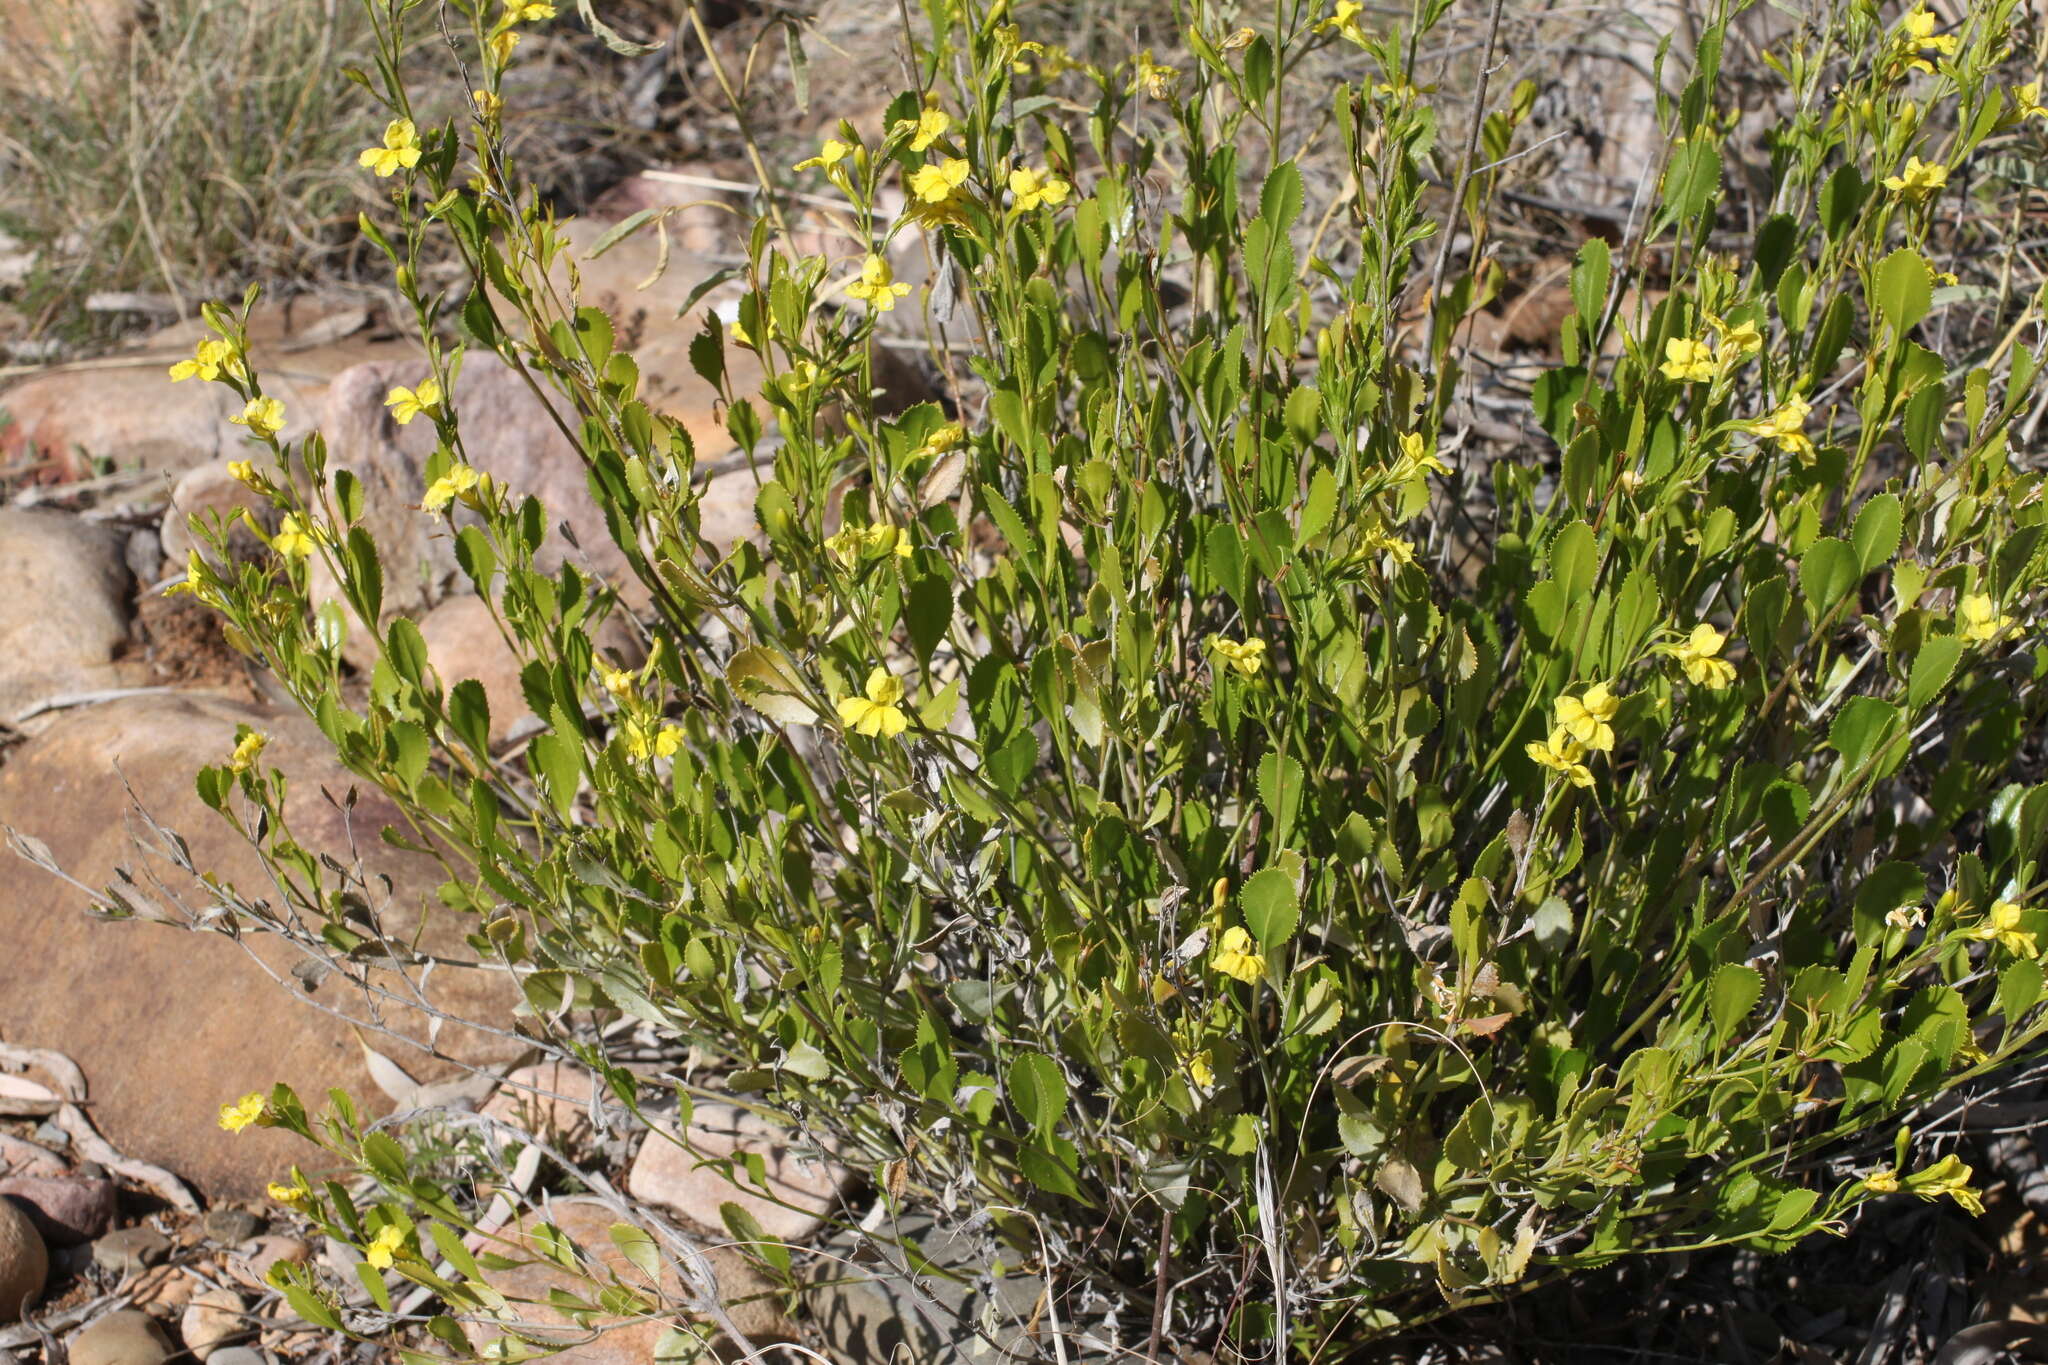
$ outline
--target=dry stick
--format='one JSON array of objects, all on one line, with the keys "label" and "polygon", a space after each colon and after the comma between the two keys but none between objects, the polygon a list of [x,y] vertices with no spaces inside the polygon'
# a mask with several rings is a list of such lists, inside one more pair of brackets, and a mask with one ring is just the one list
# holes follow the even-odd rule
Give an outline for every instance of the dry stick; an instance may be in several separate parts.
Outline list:
[{"label": "dry stick", "polygon": [[[1451,221],[1446,223],[1444,235],[1432,273],[1429,300],[1433,316],[1455,234],[1456,218],[1473,174],[1485,113],[1486,100],[1505,0],[1494,0],[1489,18],[1484,58],[1480,70],[1460,173],[1450,207]],[[1471,246],[1476,255],[1478,244],[1476,237]]]}]

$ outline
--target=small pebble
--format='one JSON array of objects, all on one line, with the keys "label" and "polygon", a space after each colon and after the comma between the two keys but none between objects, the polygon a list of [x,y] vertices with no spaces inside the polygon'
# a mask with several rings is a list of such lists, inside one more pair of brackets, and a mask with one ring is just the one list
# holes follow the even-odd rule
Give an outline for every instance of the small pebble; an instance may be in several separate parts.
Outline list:
[{"label": "small pebble", "polygon": [[49,1271],[49,1254],[29,1216],[5,1200],[0,1200],[0,1323],[15,1322],[25,1307],[32,1307],[41,1296]]},{"label": "small pebble", "polygon": [[105,1315],[80,1331],[69,1343],[70,1365],[160,1365],[172,1355],[172,1347],[153,1319],[140,1310],[122,1309]]},{"label": "small pebble", "polygon": [[164,1235],[144,1224],[112,1231],[97,1239],[93,1245],[93,1259],[101,1267],[116,1274],[133,1275],[163,1260],[170,1248],[170,1243]]},{"label": "small pebble", "polygon": [[210,1365],[272,1365],[271,1358],[255,1348],[244,1346],[218,1348],[208,1359]]},{"label": "small pebble", "polygon": [[208,1239],[226,1246],[236,1246],[254,1237],[261,1229],[261,1222],[256,1216],[245,1210],[231,1207],[219,1207],[208,1211],[202,1222],[202,1229]]},{"label": "small pebble", "polygon": [[53,1247],[71,1246],[96,1239],[110,1228],[116,1212],[116,1190],[111,1180],[88,1178],[47,1178],[15,1176],[0,1180],[0,1196],[18,1204],[36,1225],[46,1243]]}]

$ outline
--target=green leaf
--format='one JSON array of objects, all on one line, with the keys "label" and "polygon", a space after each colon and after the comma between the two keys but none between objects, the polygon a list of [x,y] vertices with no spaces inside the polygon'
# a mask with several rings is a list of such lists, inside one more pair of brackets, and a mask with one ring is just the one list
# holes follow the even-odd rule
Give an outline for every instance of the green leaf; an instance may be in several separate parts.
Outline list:
[{"label": "green leaf", "polygon": [[1862,573],[1856,551],[1847,543],[1831,537],[1823,537],[1811,545],[1799,562],[1799,583],[1816,617],[1828,611],[1860,581]]},{"label": "green leaf", "polygon": [[726,665],[726,680],[743,703],[779,724],[814,724],[818,717],[802,694],[802,687],[792,664],[780,653],[766,646],[750,646],[736,652]]},{"label": "green leaf", "polygon": [[1901,335],[1926,315],[1931,304],[1932,279],[1926,262],[1916,251],[1902,247],[1892,252],[1879,263],[1875,276],[1875,308],[1891,325],[1896,335]]},{"label": "green leaf", "polygon": [[1927,705],[1938,697],[1951,678],[1962,653],[1962,640],[1956,635],[1944,635],[1926,639],[1913,659],[1908,684],[1908,706],[1916,710]]},{"label": "green leaf", "polygon": [[1576,313],[1582,324],[1589,329],[1597,326],[1604,312],[1610,277],[1610,249],[1604,238],[1592,237],[1581,246],[1570,279],[1570,290]]},{"label": "green leaf", "polygon": [[474,679],[463,679],[451,691],[448,702],[449,721],[456,734],[480,756],[489,752],[490,713],[487,695],[481,683]]},{"label": "green leaf", "polygon": [[1678,221],[1688,221],[1698,218],[1708,206],[1720,185],[1722,166],[1718,149],[1706,138],[1697,138],[1683,144],[1673,153],[1664,183],[1666,205]]},{"label": "green leaf", "polygon": [[1997,992],[1999,1007],[2009,1029],[2017,1027],[2027,1013],[2040,999],[2043,987],[2043,970],[2037,961],[2019,958],[2000,971]]},{"label": "green leaf", "polygon": [[1550,576],[1559,586],[1567,604],[1577,600],[1590,590],[1597,574],[1598,562],[1597,538],[1591,527],[1583,521],[1573,521],[1562,528],[1553,540],[1549,552]]},{"label": "green leaf", "polygon": [[1063,1138],[1048,1135],[1018,1149],[1019,1170],[1037,1187],[1049,1193],[1073,1197],[1080,1193],[1075,1177],[1078,1168],[1078,1150],[1072,1142]]},{"label": "green leaf", "polygon": [[1299,169],[1293,161],[1285,161],[1274,167],[1265,180],[1261,192],[1259,216],[1283,233],[1292,227],[1300,214],[1304,201],[1303,181]]},{"label": "green leaf", "polygon": [[1284,867],[1267,867],[1246,880],[1239,894],[1239,904],[1246,926],[1265,949],[1270,950],[1286,943],[1296,929],[1299,913],[1299,901],[1294,877]]},{"label": "green leaf", "polygon": [[1851,540],[1861,571],[1866,574],[1888,561],[1898,550],[1901,538],[1902,516],[1900,500],[1895,494],[1884,493],[1871,498],[1858,513],[1852,531]]},{"label": "green leaf", "polygon": [[653,1237],[643,1229],[626,1222],[615,1222],[609,1226],[608,1233],[613,1244],[628,1261],[651,1280],[658,1283],[661,1271],[662,1259]]},{"label": "green leaf", "polygon": [[416,624],[410,618],[398,617],[393,620],[387,633],[387,650],[394,671],[407,682],[419,685],[424,677],[429,666],[426,644]]},{"label": "green leaf", "polygon": [[286,1301],[297,1315],[306,1321],[331,1331],[339,1331],[342,1327],[341,1319],[332,1305],[303,1286],[296,1284],[288,1284],[282,1288]]},{"label": "green leaf", "polygon": [[1274,818],[1275,826],[1272,838],[1276,844],[1286,845],[1301,809],[1305,775],[1301,763],[1276,751],[1269,751],[1261,761],[1258,771],[1257,784],[1261,802]]},{"label": "green leaf", "polygon": [[362,1151],[365,1163],[381,1183],[394,1188],[402,1187],[408,1182],[408,1169],[403,1150],[395,1140],[384,1132],[373,1132],[363,1136]]},{"label": "green leaf", "polygon": [[1042,1053],[1026,1052],[1017,1055],[1010,1064],[1007,1074],[1010,1102],[1034,1134],[1049,1136],[1064,1115],[1068,1099],[1068,1088],[1064,1073],[1054,1059]]},{"label": "green leaf", "polygon": [[901,615],[906,633],[921,664],[927,664],[952,623],[954,602],[951,579],[944,574],[921,574],[912,579],[903,600]]},{"label": "green leaf", "polygon": [[1713,971],[1708,983],[1709,1013],[1717,1041],[1726,1042],[1751,1012],[1761,997],[1764,982],[1760,972],[1744,964],[1724,963]]},{"label": "green leaf", "polygon": [[1853,773],[1880,756],[1880,751],[1904,738],[1904,726],[1897,708],[1873,697],[1859,696],[1847,701],[1830,726],[1829,742],[1843,757],[1845,768]]}]

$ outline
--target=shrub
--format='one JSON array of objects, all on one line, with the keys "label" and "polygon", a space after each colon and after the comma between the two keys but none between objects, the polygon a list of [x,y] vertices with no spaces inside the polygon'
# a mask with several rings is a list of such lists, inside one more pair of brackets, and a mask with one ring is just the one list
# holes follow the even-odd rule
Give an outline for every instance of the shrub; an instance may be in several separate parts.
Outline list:
[{"label": "shrub", "polygon": [[[1899,1116],[2033,1048],[2042,1029],[2039,896],[2048,789],[2019,783],[2042,710],[2040,482],[2007,445],[2036,376],[2039,305],[1937,274],[1967,165],[1993,144],[2039,146],[2038,92],[2003,88],[2010,0],[1980,0],[1956,31],[1846,3],[1771,54],[1788,110],[1746,201],[1716,93],[1728,9],[1704,29],[1640,236],[1577,251],[1560,348],[1531,400],[1547,445],[1484,453],[1459,416],[1467,327],[1500,287],[1488,229],[1522,97],[1451,137],[1413,63],[1446,3],[1381,29],[1354,4],[1230,32],[1197,10],[1176,69],[1146,53],[1104,70],[1020,34],[1000,4],[928,0],[910,89],[875,128],[846,125],[808,162],[873,245],[853,262],[790,255],[770,216],[754,231],[735,326],[710,319],[693,352],[740,447],[766,470],[757,537],[720,556],[700,539],[690,437],[647,403],[606,318],[549,285],[565,244],[503,156],[505,37],[549,7],[446,5],[480,78],[473,120],[392,132],[400,234],[379,235],[429,351],[411,400],[440,437],[421,498],[519,653],[539,731],[515,762],[492,753],[482,687],[432,673],[414,623],[387,618],[358,483],[314,439],[280,446],[230,312],[212,309],[223,365],[271,459],[247,477],[291,517],[270,561],[224,571],[195,556],[188,582],[452,867],[440,897],[519,978],[537,1021],[636,1108],[665,1094],[573,1026],[579,1010],[615,1010],[721,1061],[718,1086],[853,1153],[889,1206],[975,1221],[1059,1288],[1058,1321],[1155,1353],[1163,1335],[1240,1355],[1345,1350],[1429,1311],[1621,1256],[1736,1243],[1780,1250],[1895,1190],[1973,1203],[1968,1166],[1914,1145]],[[457,368],[473,352],[498,354],[547,393],[649,603],[644,667],[598,655],[591,630],[619,601],[578,568],[535,569],[549,514],[465,445]],[[300,1182],[289,1197],[441,1298],[448,1344],[494,1310],[472,1276],[428,1263],[471,1216],[347,1110],[318,1126],[282,1087],[260,1117],[317,1137],[377,1185],[371,1196]],[[274,780],[246,760],[201,773],[200,789],[288,868],[295,913],[353,943],[331,874],[284,841]],[[870,375],[876,320],[901,307],[970,343],[945,403],[878,411]],[[466,297],[424,290],[414,265],[431,240],[453,245],[471,278]],[[378,656],[360,703],[344,704],[343,630],[370,633]],[[895,281],[888,247],[916,233],[939,264],[928,292]],[[1340,146],[1344,184],[1312,198],[1298,148]],[[1304,88],[1304,56],[1348,52],[1358,80]],[[380,43],[396,51],[421,2],[371,3]],[[767,372],[757,396],[728,383],[738,348]],[[292,932],[287,913],[242,902],[242,922]],[[313,609],[316,563],[343,603]]]}]

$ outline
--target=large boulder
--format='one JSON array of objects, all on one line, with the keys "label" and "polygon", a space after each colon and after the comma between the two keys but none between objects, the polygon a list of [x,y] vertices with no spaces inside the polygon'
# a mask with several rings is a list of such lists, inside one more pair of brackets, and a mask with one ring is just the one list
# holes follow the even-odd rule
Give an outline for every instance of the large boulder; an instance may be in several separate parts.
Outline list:
[{"label": "large boulder", "polygon": [[[211,696],[160,694],[125,698],[54,715],[0,764],[0,824],[37,840],[69,877],[90,888],[121,881],[139,916],[111,923],[85,914],[91,898],[80,886],[17,863],[0,878],[0,1037],[67,1053],[88,1077],[95,1120],[118,1149],[177,1171],[217,1198],[251,1198],[288,1165],[314,1154],[294,1137],[254,1127],[231,1137],[217,1127],[221,1103],[287,1080],[314,1106],[332,1085],[377,1107],[360,1037],[341,1014],[363,1018],[374,1005],[387,1032],[374,1032],[375,1047],[424,1083],[457,1074],[460,1063],[503,1064],[522,1051],[516,1042],[451,1024],[441,1029],[435,1055],[407,1043],[427,1037],[426,1018],[397,994],[377,1000],[336,973],[307,988],[289,974],[304,959],[289,945],[271,935],[194,932],[144,919],[154,914],[181,924],[217,902],[134,812],[129,793],[158,825],[181,838],[194,868],[234,885],[250,901],[278,894],[248,844],[197,798],[193,778],[200,765],[226,761],[241,723],[270,736],[261,760],[289,775],[286,821],[302,847],[390,878],[391,894],[380,907],[387,933],[403,938],[426,917],[421,948],[469,961],[465,920],[441,908],[433,893],[443,876],[433,859],[391,849],[378,836],[398,815],[379,793],[339,768],[323,735],[302,717]],[[501,973],[437,966],[422,986],[431,1005],[453,1017],[507,1024],[514,993]],[[372,987],[405,989],[392,975],[374,975]]]},{"label": "large boulder", "polygon": [[125,537],[109,527],[87,522],[53,509],[0,508],[0,623],[0,721],[11,721],[29,707],[62,695],[118,687],[135,680],[134,670],[115,662],[128,637],[132,580],[124,559]]},{"label": "large boulder", "polygon": [[[191,355],[195,344],[211,334],[199,319],[186,319],[152,335],[139,346],[91,367],[56,368],[28,377],[0,394],[0,405],[13,419],[0,433],[0,456],[40,458],[39,480],[58,483],[92,475],[99,460],[138,476],[134,496],[166,494],[179,473],[209,461],[260,454],[243,429],[229,421],[243,405],[226,386],[193,379],[173,384],[167,368]],[[416,354],[418,347],[376,330],[369,312],[347,301],[309,298],[258,305],[248,324],[250,355],[266,393],[285,402],[285,440],[297,439],[310,431],[329,383],[340,373],[358,364]]]},{"label": "large boulder", "polygon": [[[637,1365],[685,1358],[687,1351],[659,1351],[671,1325],[660,1318],[634,1321],[600,1317],[584,1329],[548,1301],[555,1290],[586,1298],[596,1297],[589,1284],[538,1254],[533,1259],[515,1268],[490,1273],[491,1286],[507,1297],[521,1333],[565,1348],[548,1358],[559,1365]],[[689,1301],[681,1278],[664,1254],[657,1286],[619,1250],[609,1231],[617,1220],[603,1202],[580,1198],[551,1201],[547,1216],[601,1283],[608,1272],[643,1292],[653,1291],[671,1305]],[[720,1246],[705,1251],[723,1309],[735,1328],[755,1347],[795,1339],[796,1332],[778,1309],[776,1289],[735,1250]],[[530,1236],[542,1219],[529,1213],[508,1230],[521,1244],[537,1246]],[[733,1358],[732,1343],[713,1326],[700,1328],[721,1358]],[[509,1255],[505,1246],[487,1244],[485,1249]]]}]

